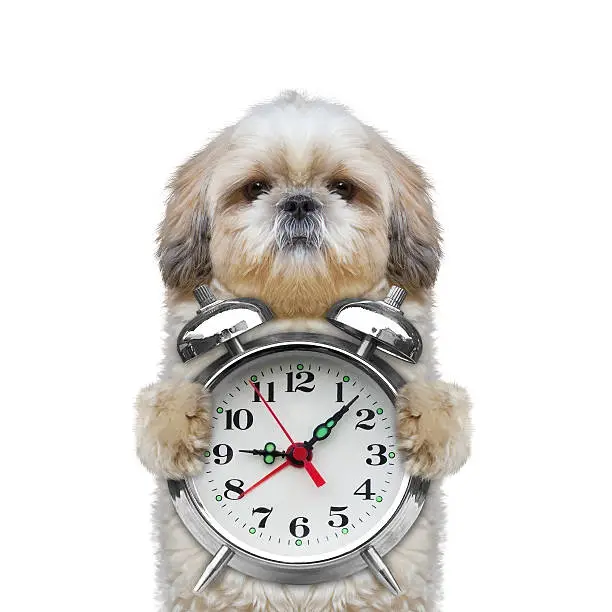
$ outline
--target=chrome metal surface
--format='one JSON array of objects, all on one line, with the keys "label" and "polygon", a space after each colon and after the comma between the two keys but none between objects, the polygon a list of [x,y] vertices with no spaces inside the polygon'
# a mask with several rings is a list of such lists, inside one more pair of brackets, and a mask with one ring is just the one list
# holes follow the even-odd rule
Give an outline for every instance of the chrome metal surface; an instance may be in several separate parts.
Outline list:
[{"label": "chrome metal surface", "polygon": [[201,308],[203,308],[217,300],[216,297],[210,288],[206,285],[199,285],[193,292],[196,299]]},{"label": "chrome metal surface", "polygon": [[[388,520],[370,540],[336,551],[332,557],[319,561],[303,563],[289,563],[274,561],[254,554],[244,549],[239,540],[231,541],[214,528],[214,521],[204,505],[198,499],[193,480],[168,481],[169,492],[178,514],[187,528],[199,543],[210,552],[224,546],[234,553],[228,562],[229,566],[243,573],[262,580],[291,584],[310,584],[340,579],[367,567],[369,557],[362,554],[372,546],[383,555],[390,551],[404,536],[417,519],[424,503],[429,483],[405,473],[398,495],[399,500]],[[210,390],[240,365],[268,354],[275,354],[282,351],[299,350],[317,352],[334,355],[355,365],[369,375],[393,401],[396,397],[398,388],[404,384],[403,380],[386,362],[374,356],[367,360],[355,354],[357,349],[355,344],[330,336],[305,333],[286,333],[259,339],[243,346],[245,353],[233,356],[226,355],[215,362],[199,374],[195,379]]]},{"label": "chrome metal surface", "polygon": [[[385,300],[379,301],[356,299],[345,299],[335,304],[326,315],[327,321],[363,342],[369,338],[373,338],[377,349],[411,363],[416,363],[420,357],[422,350],[422,340],[417,330],[404,316],[399,307],[407,293],[399,287],[393,286]],[[362,351],[364,355],[366,346],[362,345]]]},{"label": "chrome metal surface", "polygon": [[197,594],[203,592],[209,584],[213,582],[220,572],[228,563],[234,554],[232,550],[226,545],[220,547],[207,566],[199,579],[193,589],[193,592]]},{"label": "chrome metal surface", "polygon": [[401,593],[401,589],[390,570],[386,565],[381,557],[372,545],[362,552],[362,557],[378,580],[395,595],[399,595]]},{"label": "chrome metal surface", "polygon": [[[274,315],[267,305],[259,300],[251,298],[236,298],[224,300],[217,300],[211,290],[203,284],[194,291],[196,298],[202,307],[194,318],[184,326],[177,339],[177,349],[183,361],[187,361],[223,343],[230,342],[242,334],[272,319]],[[235,354],[242,352],[240,343],[232,342],[228,347],[228,351]]]}]

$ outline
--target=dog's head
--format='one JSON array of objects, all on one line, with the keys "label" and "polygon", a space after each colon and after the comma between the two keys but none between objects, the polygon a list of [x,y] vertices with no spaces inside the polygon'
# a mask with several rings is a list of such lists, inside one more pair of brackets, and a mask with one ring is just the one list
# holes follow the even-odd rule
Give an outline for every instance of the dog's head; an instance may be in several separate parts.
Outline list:
[{"label": "dog's head", "polygon": [[220,133],[209,145],[179,168],[170,185],[171,193],[159,238],[159,259],[164,280],[171,291],[186,292],[214,277],[235,295],[259,297],[269,304],[278,316],[319,316],[336,300],[365,293],[385,277],[412,292],[434,284],[440,256],[439,235],[427,190],[428,184],[419,168],[371,128],[360,123],[344,107],[290,92],[267,104],[255,107],[244,119]]}]

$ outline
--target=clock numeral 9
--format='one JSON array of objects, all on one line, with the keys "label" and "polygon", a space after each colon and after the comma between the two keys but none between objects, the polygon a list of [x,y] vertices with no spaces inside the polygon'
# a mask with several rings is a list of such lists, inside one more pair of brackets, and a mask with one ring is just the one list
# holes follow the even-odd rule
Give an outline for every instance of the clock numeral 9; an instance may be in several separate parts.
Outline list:
[{"label": "clock numeral 9", "polygon": [[[308,519],[305,517],[295,517],[290,523],[289,528],[290,532],[294,537],[299,538],[307,537],[310,532],[310,528],[306,524],[308,523]],[[298,523],[298,521],[303,521],[303,523]]]},{"label": "clock numeral 9", "polygon": [[225,429],[230,430],[234,428],[241,430],[245,430],[250,428],[253,424],[253,415],[248,409],[240,409],[235,412],[231,409],[226,411],[226,424]]},{"label": "clock numeral 9", "polygon": [[374,410],[368,409],[361,409],[356,412],[356,416],[359,417],[366,415],[355,425],[355,429],[371,430],[375,427],[375,423],[368,423],[366,422],[374,420],[375,414]]},{"label": "clock numeral 9", "polygon": [[333,519],[328,521],[328,525],[338,528],[345,527],[349,522],[348,516],[347,516],[341,512],[347,510],[348,506],[341,507],[337,507],[331,506],[329,514],[331,516],[336,516],[340,518],[340,523],[336,524]]},{"label": "clock numeral 9", "polygon": [[212,450],[213,455],[215,455],[214,463],[220,465],[224,465],[228,463],[232,460],[233,456],[233,450],[229,445],[225,444],[217,444]]},{"label": "clock numeral 9", "polygon": [[224,493],[225,498],[229,500],[237,500],[243,493],[244,480],[236,479],[228,479],[225,484],[226,489]]},{"label": "clock numeral 9", "polygon": [[[365,500],[370,500],[376,495],[371,489],[371,479],[367,479],[355,490],[354,495],[359,495],[363,496]],[[360,490],[365,489],[362,491]]]},{"label": "clock numeral 9", "polygon": [[264,515],[262,519],[260,520],[259,524],[259,528],[265,528],[268,519],[273,510],[273,507],[268,508],[264,507],[260,507],[252,509],[252,515],[255,515],[256,513],[260,513]]},{"label": "clock numeral 9", "polygon": [[315,377],[313,373],[305,371],[300,371],[295,374],[295,379],[299,380],[305,377],[304,381],[298,383],[294,388],[294,372],[291,371],[287,373],[287,392],[303,391],[304,392],[312,392],[315,388],[314,383],[311,387],[306,386],[314,381]]},{"label": "clock numeral 9", "polygon": [[[261,382],[255,382],[254,385],[260,392],[264,397],[265,400],[269,403],[275,402],[274,395],[274,382],[267,383],[267,398],[265,392],[261,390]],[[253,402],[261,402],[261,398],[260,398],[258,393],[253,389]]]},{"label": "clock numeral 9", "polygon": [[[378,466],[387,463],[387,458],[385,455],[387,449],[384,445],[378,444],[372,444],[367,446],[367,450],[372,452],[373,458],[374,457],[378,459],[376,461],[372,458],[366,458],[366,464],[374,466]],[[376,447],[377,447],[379,451],[373,452]]]}]

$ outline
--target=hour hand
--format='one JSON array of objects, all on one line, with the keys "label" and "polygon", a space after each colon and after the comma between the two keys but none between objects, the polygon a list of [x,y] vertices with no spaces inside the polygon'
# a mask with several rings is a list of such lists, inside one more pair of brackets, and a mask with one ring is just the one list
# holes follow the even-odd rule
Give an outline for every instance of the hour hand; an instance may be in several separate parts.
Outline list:
[{"label": "hour hand", "polygon": [[250,450],[246,449],[240,449],[239,452],[244,453],[251,454],[259,456],[263,456],[265,464],[272,464],[277,457],[286,457],[286,451],[277,451],[274,443],[269,442],[265,444],[264,449],[254,449]]},{"label": "hour hand", "polygon": [[357,395],[325,421],[316,426],[313,431],[313,437],[304,443],[306,447],[311,448],[317,442],[325,439],[330,435],[331,431],[342,417],[347,413],[352,405],[360,397]]}]

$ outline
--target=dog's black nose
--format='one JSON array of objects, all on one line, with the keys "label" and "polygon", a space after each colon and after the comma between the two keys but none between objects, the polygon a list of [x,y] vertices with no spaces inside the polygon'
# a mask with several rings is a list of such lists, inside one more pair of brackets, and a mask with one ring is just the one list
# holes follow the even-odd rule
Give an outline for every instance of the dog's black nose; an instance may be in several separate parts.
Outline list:
[{"label": "dog's black nose", "polygon": [[298,220],[302,220],[308,213],[317,209],[319,205],[313,198],[303,194],[297,194],[289,197],[282,203],[282,210],[290,213]]}]

